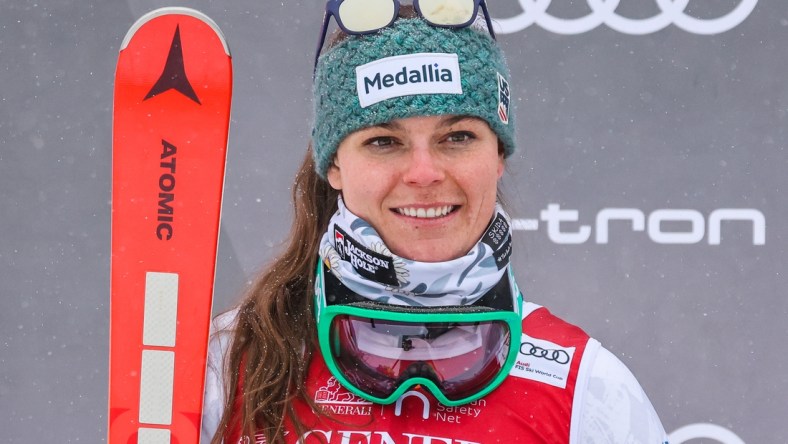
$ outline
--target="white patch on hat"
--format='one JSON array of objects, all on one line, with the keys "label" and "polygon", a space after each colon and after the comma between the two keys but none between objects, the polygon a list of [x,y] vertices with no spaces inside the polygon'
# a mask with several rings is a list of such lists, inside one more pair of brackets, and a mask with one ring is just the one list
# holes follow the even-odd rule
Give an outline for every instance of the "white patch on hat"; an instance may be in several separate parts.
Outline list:
[{"label": "white patch on hat", "polygon": [[419,53],[399,56],[389,57],[356,67],[357,91],[361,107],[365,108],[376,103],[392,98],[420,94],[462,94],[460,67],[457,54],[435,53]]}]

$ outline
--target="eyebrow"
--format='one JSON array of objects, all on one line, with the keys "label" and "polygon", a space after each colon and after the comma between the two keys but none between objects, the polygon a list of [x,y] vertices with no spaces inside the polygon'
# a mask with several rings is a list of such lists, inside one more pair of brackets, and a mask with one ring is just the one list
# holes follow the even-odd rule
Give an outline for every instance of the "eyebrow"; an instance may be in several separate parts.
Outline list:
[{"label": "eyebrow", "polygon": [[468,115],[456,115],[441,120],[439,124],[440,127],[447,127],[464,120],[482,120],[477,117]]},{"label": "eyebrow", "polygon": [[395,121],[388,121],[390,122],[386,122],[371,126],[371,127],[368,128],[380,128],[394,130],[401,130],[402,126],[398,123]]},{"label": "eyebrow", "polygon": [[[448,127],[454,124],[464,120],[483,120],[475,116],[467,115],[453,115],[453,116],[442,118],[438,125],[440,127]],[[386,122],[371,126],[370,128],[374,128],[376,127],[386,129],[395,130],[399,130],[403,129],[402,125],[401,125],[395,120]]]}]

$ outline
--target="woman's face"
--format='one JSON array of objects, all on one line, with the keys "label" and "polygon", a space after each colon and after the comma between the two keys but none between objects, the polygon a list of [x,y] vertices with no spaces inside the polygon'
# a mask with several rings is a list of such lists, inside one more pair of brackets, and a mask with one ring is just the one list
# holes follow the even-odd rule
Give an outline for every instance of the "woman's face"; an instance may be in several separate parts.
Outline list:
[{"label": "woman's face", "polygon": [[478,241],[492,218],[496,204],[497,182],[504,170],[503,154],[499,153],[497,137],[484,120],[465,116],[431,116],[402,119],[363,129],[350,134],[340,143],[335,160],[327,174],[331,187],[341,191],[347,209],[371,224],[395,255],[417,261],[432,262],[451,260],[466,254]]}]

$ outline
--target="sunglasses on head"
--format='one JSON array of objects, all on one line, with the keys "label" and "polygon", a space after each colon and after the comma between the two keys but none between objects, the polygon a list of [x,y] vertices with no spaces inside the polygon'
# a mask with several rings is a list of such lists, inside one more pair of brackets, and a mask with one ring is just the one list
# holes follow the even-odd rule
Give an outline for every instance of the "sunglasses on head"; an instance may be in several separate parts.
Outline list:
[{"label": "sunglasses on head", "polygon": [[[400,0],[327,0],[322,28],[315,56],[315,68],[326,37],[330,18],[333,16],[341,30],[345,33],[351,35],[361,35],[370,34],[390,26],[398,17],[400,5]],[[462,28],[470,26],[475,22],[480,5],[491,37],[495,39],[491,19],[484,0],[413,0],[413,6],[417,14],[433,26],[449,28]]]}]

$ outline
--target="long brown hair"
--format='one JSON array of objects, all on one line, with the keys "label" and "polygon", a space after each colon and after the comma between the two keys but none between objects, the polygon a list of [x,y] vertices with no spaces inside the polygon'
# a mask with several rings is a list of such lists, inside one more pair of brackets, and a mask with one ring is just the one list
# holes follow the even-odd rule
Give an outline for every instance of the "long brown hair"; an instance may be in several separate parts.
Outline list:
[{"label": "long brown hair", "polygon": [[[310,147],[295,178],[292,193],[294,220],[284,251],[258,276],[240,305],[232,343],[225,364],[225,389],[227,393],[222,418],[210,444],[220,444],[229,432],[236,431],[255,443],[255,434],[263,433],[267,444],[284,444],[285,425],[288,420],[299,437],[307,431],[294,411],[294,401],[299,400],[311,405],[314,411],[319,411],[306,391],[306,379],[309,363],[315,350],[316,328],[313,312],[313,295],[314,275],[320,241],[328,226],[331,216],[336,212],[338,192],[317,175]],[[412,5],[401,5],[399,18],[409,18],[417,16]],[[347,36],[337,29],[326,45],[330,48]],[[503,154],[503,144],[499,140],[499,152]]]},{"label": "long brown hair", "polygon": [[226,362],[224,387],[227,392],[222,419],[211,443],[220,444],[227,433],[234,429],[254,442],[255,433],[264,433],[267,444],[284,443],[285,421],[289,420],[300,437],[306,430],[294,412],[294,400],[299,399],[312,404],[305,388],[307,367],[313,353],[316,334],[312,300],[314,275],[320,240],[327,227],[332,214],[337,210],[337,192],[316,174],[310,147],[295,178],[292,194],[294,219],[285,249],[254,282],[239,308],[231,346]]}]

